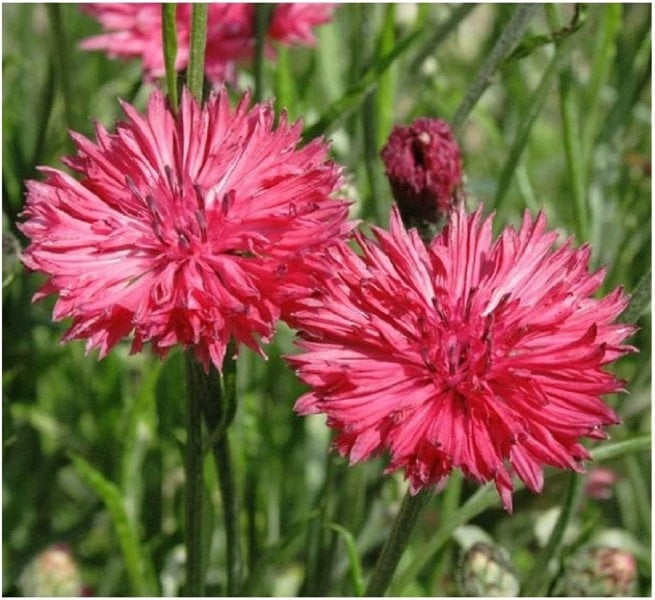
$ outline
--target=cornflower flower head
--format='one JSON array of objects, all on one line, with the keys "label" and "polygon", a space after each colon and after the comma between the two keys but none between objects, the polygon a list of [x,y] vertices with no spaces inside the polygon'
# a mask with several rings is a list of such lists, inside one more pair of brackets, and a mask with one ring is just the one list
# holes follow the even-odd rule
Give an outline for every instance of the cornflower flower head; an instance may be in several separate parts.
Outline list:
[{"label": "cornflower flower head", "polygon": [[211,361],[220,371],[227,343],[233,338],[257,351],[260,339],[269,340],[280,312],[277,296],[305,256],[345,236],[350,232],[347,203],[334,197],[342,181],[340,168],[327,159],[327,146],[319,138],[300,148],[301,123],[288,124],[284,113],[275,127],[273,107],[268,103],[251,107],[248,93],[233,110],[225,90],[215,94],[201,107],[185,89],[178,114],[172,113],[162,92],[157,88],[151,95],[144,116],[128,103],[121,104],[127,117],[112,134],[96,124],[96,142],[72,132],[77,154],[62,161],[83,176],[80,181],[51,167],[41,167],[46,181],[27,181],[27,204],[21,229],[32,241],[22,256],[25,265],[50,277],[34,299],[57,293],[53,319],[73,318],[63,340],[87,339],[87,350],[98,347],[102,358],[120,339],[134,332],[132,351],[137,353],[147,341],[161,357],[177,344],[192,348],[207,370]]},{"label": "cornflower flower head", "polygon": [[[163,76],[165,72],[163,53],[161,3],[90,3],[82,5],[82,10],[97,20],[107,32],[83,40],[80,47],[86,50],[105,50],[111,58],[141,58],[146,80]],[[205,75],[216,86],[235,79],[237,63],[252,57],[255,45],[254,3],[212,3],[209,5],[205,59]],[[274,43],[289,45],[294,44],[313,45],[315,41],[312,29],[331,20],[334,4],[294,3],[276,5],[266,34],[266,57],[275,58]],[[176,26],[178,38],[178,49],[175,66],[178,71],[188,66],[191,22],[191,3],[180,3],[176,11]]]},{"label": "cornflower flower head", "polygon": [[406,223],[436,223],[452,209],[455,202],[455,193],[462,180],[460,149],[447,122],[439,119],[427,118],[420,118],[406,126],[395,126],[381,152],[381,156],[394,198]]},{"label": "cornflower flower head", "polygon": [[389,232],[374,227],[375,240],[356,234],[361,256],[344,244],[331,247],[321,259],[314,259],[315,291],[297,304],[288,319],[299,331],[301,353],[288,360],[311,390],[297,401],[295,408],[300,414],[326,413],[328,425],[339,433],[334,444],[353,463],[386,451],[391,455],[387,472],[403,468],[413,494],[438,482],[456,468],[478,483],[493,481],[508,512],[512,510],[513,473],[533,492],[542,491],[544,465],[580,471],[589,454],[579,438],[605,439],[604,426],[619,423],[617,414],[599,399],[601,395],[621,391],[624,383],[602,368],[634,348],[621,343],[634,329],[631,325],[612,323],[629,302],[620,287],[601,299],[592,297],[603,281],[604,269],[589,273],[590,247],[573,248],[570,240],[554,248],[558,233],[547,232],[544,214],[534,219],[526,212],[519,230],[509,227],[493,242],[491,217],[483,220],[480,210],[472,214],[454,209],[444,230],[426,247],[415,230],[407,231],[394,208]]}]

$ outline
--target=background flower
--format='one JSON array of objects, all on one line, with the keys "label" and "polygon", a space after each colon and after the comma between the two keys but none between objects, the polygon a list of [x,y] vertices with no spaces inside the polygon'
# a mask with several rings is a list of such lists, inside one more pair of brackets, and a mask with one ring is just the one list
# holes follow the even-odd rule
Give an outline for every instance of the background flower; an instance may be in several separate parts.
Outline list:
[{"label": "background flower", "polygon": [[250,108],[247,94],[233,111],[225,91],[212,96],[202,109],[185,91],[178,117],[171,112],[161,91],[153,91],[144,117],[128,104],[122,104],[128,119],[112,135],[97,124],[95,143],[77,134],[72,134],[79,153],[64,162],[84,176],[80,182],[61,171],[45,167],[46,181],[28,181],[27,205],[21,230],[33,241],[22,257],[27,266],[50,276],[35,298],[58,293],[53,315],[56,320],[72,317],[73,322],[63,339],[87,339],[87,348],[99,347],[101,358],[122,338],[134,330],[133,351],[138,351],[146,341],[163,357],[175,343],[191,346],[206,368],[211,360],[220,371],[227,343],[231,337],[257,350],[256,334],[268,340],[280,312],[274,297],[301,255],[336,241],[348,232],[347,204],[331,197],[341,182],[340,169],[327,159],[327,147],[320,139],[298,149],[301,124],[288,125],[284,114],[275,128],[273,108],[268,103]]},{"label": "background flower", "polygon": [[616,415],[598,396],[622,390],[622,383],[601,368],[632,349],[620,342],[634,330],[630,325],[611,324],[628,303],[620,288],[600,300],[592,297],[603,281],[604,270],[588,273],[589,247],[572,249],[570,241],[553,250],[557,234],[547,231],[543,213],[534,221],[526,211],[520,231],[508,228],[492,243],[491,218],[482,222],[480,210],[469,216],[460,210],[453,212],[445,230],[426,248],[414,230],[406,232],[396,211],[392,218],[390,233],[374,228],[377,242],[358,237],[363,254],[360,258],[344,244],[330,250],[319,270],[317,289],[293,314],[292,323],[301,329],[303,354],[289,358],[301,379],[313,388],[295,404],[300,414],[325,413],[330,426],[339,432],[336,447],[354,463],[386,449],[392,456],[388,471],[404,468],[413,492],[435,483],[456,467],[478,482],[494,481],[506,509],[511,510],[512,472],[519,476],[532,491],[542,491],[544,464],[581,471],[581,462],[590,456],[578,440],[582,437],[604,439],[603,426],[620,422]]},{"label": "background flower", "polygon": [[[96,19],[107,32],[84,40],[80,46],[87,50],[105,50],[111,58],[141,58],[146,78],[163,77],[164,71],[161,18],[161,3],[92,3],[82,5],[82,10]],[[205,59],[205,71],[209,80],[216,85],[234,79],[236,61],[251,58],[255,46],[254,5],[245,3],[213,3],[209,5]],[[274,54],[272,43],[312,45],[315,41],[312,30],[315,26],[328,22],[331,18],[334,4],[277,4],[272,17],[267,36],[267,55],[272,58]],[[178,51],[176,59],[176,70],[186,69],[189,55],[189,39],[191,23],[191,4],[178,4],[176,13],[178,40]]]}]

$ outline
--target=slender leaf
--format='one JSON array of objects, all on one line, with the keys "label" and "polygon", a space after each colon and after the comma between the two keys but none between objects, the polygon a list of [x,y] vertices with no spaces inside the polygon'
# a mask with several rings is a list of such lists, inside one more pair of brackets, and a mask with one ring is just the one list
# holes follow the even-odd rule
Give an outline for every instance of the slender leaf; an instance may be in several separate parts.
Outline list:
[{"label": "slender leaf", "polygon": [[158,587],[148,558],[144,549],[141,545],[137,533],[137,525],[131,522],[118,487],[109,480],[82,457],[71,452],[70,456],[74,467],[81,479],[101,498],[111,517],[122,551],[124,563],[134,594],[141,596],[156,596]]}]

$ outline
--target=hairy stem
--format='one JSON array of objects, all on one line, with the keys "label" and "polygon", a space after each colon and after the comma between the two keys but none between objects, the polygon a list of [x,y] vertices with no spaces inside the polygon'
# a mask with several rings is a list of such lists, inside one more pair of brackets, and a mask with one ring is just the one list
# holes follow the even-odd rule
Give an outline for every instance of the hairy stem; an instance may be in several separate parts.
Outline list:
[{"label": "hairy stem", "polygon": [[385,544],[376,564],[372,575],[367,586],[365,596],[382,596],[387,590],[399,561],[409,541],[414,528],[423,509],[432,495],[432,490],[423,490],[417,494],[413,496],[408,492],[404,499],[399,513],[394,524],[390,535]]}]

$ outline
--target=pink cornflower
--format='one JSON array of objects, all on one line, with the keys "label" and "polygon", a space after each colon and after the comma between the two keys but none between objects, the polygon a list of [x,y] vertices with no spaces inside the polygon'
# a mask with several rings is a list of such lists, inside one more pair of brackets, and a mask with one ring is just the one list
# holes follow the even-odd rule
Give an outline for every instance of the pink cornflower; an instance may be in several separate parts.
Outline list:
[{"label": "pink cornflower", "polygon": [[[105,50],[111,58],[141,58],[145,75],[149,79],[163,76],[165,72],[162,39],[161,3],[91,3],[82,5],[82,10],[96,19],[107,32],[84,40],[80,46],[87,50]],[[246,3],[211,3],[209,7],[205,59],[205,74],[214,85],[235,79],[236,62],[251,58],[255,46],[254,5]],[[329,22],[334,8],[333,4],[294,3],[276,5],[267,34],[266,54],[271,58],[275,55],[272,43],[312,45],[315,41],[312,30],[316,26]],[[188,64],[191,21],[191,4],[184,3],[177,5],[176,19],[178,37],[177,70],[185,69]]]},{"label": "pink cornflower", "polygon": [[461,160],[459,147],[448,124],[444,120],[428,118],[418,118],[408,126],[395,126],[380,155],[385,165],[385,170],[396,202],[405,222],[420,224],[424,221],[435,223],[449,212],[453,206],[455,198],[455,192],[461,181]]},{"label": "pink cornflower", "polygon": [[301,123],[289,125],[282,114],[277,127],[271,104],[249,106],[248,94],[232,111],[226,91],[212,95],[202,109],[185,89],[179,111],[175,117],[159,89],[151,94],[145,116],[125,102],[122,106],[127,118],[111,135],[98,123],[95,143],[72,132],[78,154],[63,161],[82,176],[81,182],[54,168],[40,167],[47,180],[27,182],[27,205],[21,230],[32,240],[22,259],[27,266],[50,276],[35,298],[58,293],[53,319],[74,319],[63,340],[87,339],[87,349],[99,347],[101,358],[121,339],[134,331],[133,353],[149,341],[157,354],[164,357],[175,343],[191,348],[207,369],[210,360],[220,371],[227,343],[231,338],[258,350],[258,336],[268,341],[280,312],[276,296],[304,255],[334,242],[349,232],[347,203],[332,197],[341,182],[340,169],[327,159],[327,146],[317,139],[299,149]]},{"label": "pink cornflower", "polygon": [[604,426],[620,422],[617,416],[598,396],[622,390],[622,383],[602,368],[634,348],[621,344],[634,327],[612,323],[629,302],[620,288],[599,300],[591,296],[601,285],[605,270],[588,273],[589,247],[574,249],[569,241],[554,249],[557,233],[547,231],[543,213],[534,220],[526,211],[520,231],[508,228],[492,242],[492,218],[482,221],[481,211],[468,215],[460,208],[451,213],[447,227],[426,247],[414,230],[406,231],[396,210],[391,217],[391,233],[374,227],[375,241],[357,234],[361,257],[343,243],[331,248],[315,266],[317,281],[315,293],[300,302],[289,319],[300,331],[302,354],[288,358],[302,380],[313,388],[298,400],[295,408],[300,414],[326,413],[328,425],[337,431],[336,447],[354,463],[387,450],[391,458],[388,471],[404,468],[412,493],[436,483],[456,468],[477,482],[494,481],[506,510],[512,511],[513,472],[535,493],[543,489],[543,465],[582,471],[581,461],[590,457],[578,438],[605,439]]}]

